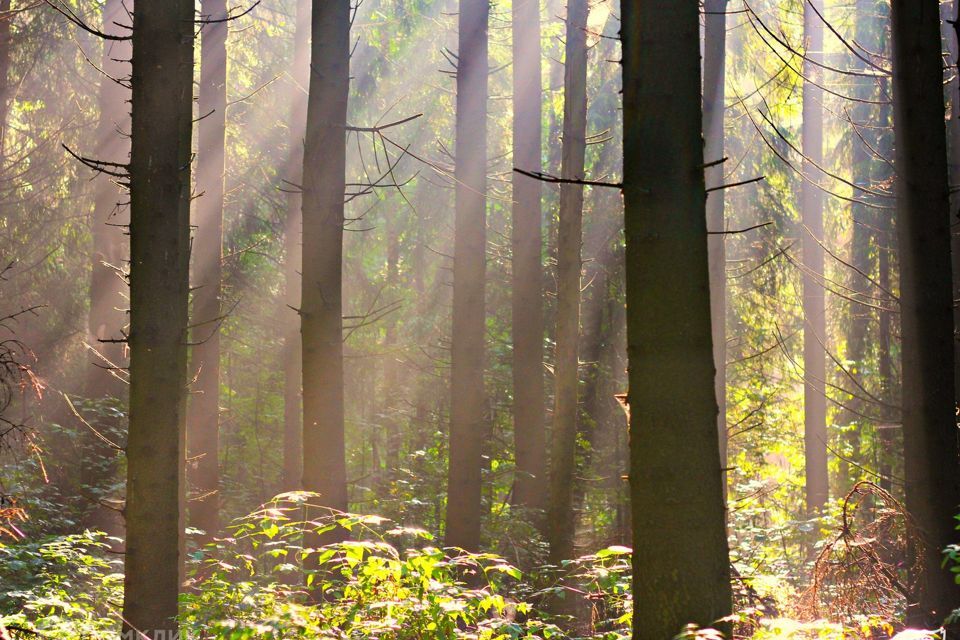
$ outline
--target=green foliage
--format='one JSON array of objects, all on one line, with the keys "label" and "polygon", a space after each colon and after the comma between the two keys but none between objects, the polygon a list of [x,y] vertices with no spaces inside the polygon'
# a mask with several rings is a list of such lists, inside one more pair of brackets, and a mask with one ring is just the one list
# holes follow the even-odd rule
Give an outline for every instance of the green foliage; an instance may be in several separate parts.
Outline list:
[{"label": "green foliage", "polygon": [[[466,637],[488,639],[550,637],[560,632],[554,626],[526,617],[532,607],[511,597],[511,591],[521,576],[520,571],[494,554],[474,554],[437,548],[428,532],[407,527],[393,527],[380,517],[334,514],[308,519],[303,516],[318,509],[309,505],[310,493],[286,493],[261,509],[237,521],[231,529],[232,535],[198,552],[192,589],[182,597],[185,629],[226,638],[332,637],[405,639]],[[348,535],[350,539],[313,548],[303,543],[330,535]]]},{"label": "green foliage", "polygon": [[88,531],[80,534],[53,537],[40,542],[0,543],[0,582],[7,590],[0,592],[0,625],[32,630],[43,637],[70,640],[82,637],[97,638],[117,634],[116,614],[122,600],[122,559],[108,557],[109,539],[103,534]]}]

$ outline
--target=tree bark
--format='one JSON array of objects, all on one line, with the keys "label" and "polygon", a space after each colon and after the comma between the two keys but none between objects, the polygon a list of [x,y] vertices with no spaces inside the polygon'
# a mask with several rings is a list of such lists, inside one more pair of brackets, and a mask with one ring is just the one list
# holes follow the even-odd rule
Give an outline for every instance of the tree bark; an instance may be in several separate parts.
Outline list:
[{"label": "tree bark", "polygon": [[191,0],[164,3],[138,2],[134,7],[132,75],[132,113],[130,175],[130,297],[130,407],[127,452],[126,543],[123,618],[125,631],[144,633],[148,638],[171,637],[177,632],[178,591],[183,577],[183,512],[185,452],[185,426],[190,236],[189,232],[191,135],[192,131],[194,6]]},{"label": "tree bark", "polygon": [[487,0],[460,0],[456,111],[456,196],[453,288],[452,353],[449,460],[446,515],[446,545],[473,551],[479,550],[482,506],[482,443],[486,430],[484,375],[486,248],[486,130],[488,87],[488,41],[489,4]]},{"label": "tree bark", "polygon": [[[512,505],[536,512],[545,508],[547,491],[546,448],[545,434],[544,343],[541,182],[513,172],[512,237],[512,260],[513,294],[512,300],[514,427],[516,470]],[[539,0],[517,0],[512,7],[513,33],[513,162],[516,167],[529,171],[539,170],[542,162],[542,92]]]},{"label": "tree bark", "polygon": [[292,78],[288,157],[286,195],[287,216],[284,240],[284,271],[286,308],[284,311],[284,436],[282,489],[289,492],[301,487],[302,459],[302,350],[297,311],[300,307],[302,251],[302,196],[299,188],[303,175],[304,141],[307,107],[307,95],[310,79],[309,58],[310,54],[311,0],[297,0],[294,53],[291,69]]},{"label": "tree bark", "polygon": [[197,191],[204,194],[198,199],[195,214],[192,337],[191,367],[195,380],[189,406],[187,436],[189,455],[193,462],[190,468],[191,497],[189,507],[191,525],[205,532],[208,541],[219,532],[219,394],[222,257],[225,155],[227,58],[226,45],[228,29],[226,0],[202,0],[201,11],[203,18],[212,22],[202,25],[201,32],[198,141]]},{"label": "tree bark", "polygon": [[938,3],[934,0],[892,0],[891,7],[896,164],[898,171],[898,234],[900,247],[904,446],[906,506],[920,526],[925,539],[923,593],[918,606],[908,615],[913,621],[940,622],[960,600],[960,589],[949,572],[941,569],[942,549],[956,541],[954,517],[960,505],[960,480],[954,398],[954,363],[949,208]]},{"label": "tree bark", "polygon": [[[804,5],[804,37],[806,45],[803,73],[806,80],[803,87],[802,150],[803,156],[802,173],[810,179],[804,181],[801,188],[802,248],[803,273],[802,280],[802,304],[804,319],[804,423],[806,502],[808,513],[812,515],[820,513],[828,501],[829,487],[827,460],[826,395],[825,387],[826,369],[825,340],[826,342],[824,271],[823,228],[823,193],[814,182],[819,182],[819,166],[823,165],[823,111],[822,68],[817,65],[823,58],[823,23],[808,3]],[[824,10],[822,0],[812,0],[822,15]]]},{"label": "tree bark", "polygon": [[[851,205],[852,235],[850,257],[850,285],[854,291],[869,293],[873,284],[858,273],[872,273],[871,246],[876,223],[869,205],[854,201]],[[871,315],[870,309],[857,301],[851,300],[848,307],[848,320],[845,360],[848,364],[848,373],[862,384],[866,383],[863,374],[867,370],[866,361],[867,339]],[[851,150],[852,182],[863,189],[869,188],[872,176],[871,152],[857,134],[850,135]],[[856,127],[866,129],[872,120],[871,100],[875,92],[876,80],[869,77],[856,78],[855,96],[859,101],[852,106],[852,119]],[[856,462],[860,457],[861,433],[864,425],[862,416],[867,408],[857,394],[848,400],[851,411],[847,412],[847,424],[846,438],[852,459]],[[875,28],[870,18],[872,0],[858,0],[856,6],[857,19],[855,41],[871,50],[878,49],[871,41]],[[856,481],[850,477],[850,466],[846,459],[841,459],[840,481],[843,493],[847,492],[846,486]],[[862,72],[868,71],[865,64],[855,57],[850,63]],[[866,197],[864,193],[857,193],[857,199]],[[865,130],[858,133],[866,137],[869,133]]]},{"label": "tree bark", "polygon": [[[947,50],[947,76],[952,78],[947,86],[947,91],[951,98],[951,107],[948,130],[949,168],[949,184],[954,187],[960,184],[960,79],[956,75],[960,70],[960,44],[956,28],[950,21],[960,19],[960,0],[941,6],[949,15],[944,16],[943,27]],[[955,367],[960,367],[960,304],[956,303],[960,300],[960,195],[951,192],[950,207],[951,241],[955,335],[954,346],[954,357]],[[960,404],[960,370],[955,370],[955,401]]]},{"label": "tree bark", "polygon": [[[120,190],[112,179],[102,175],[95,178],[92,230],[93,246],[90,279],[90,308],[88,320],[89,342],[108,362],[96,356],[87,370],[85,394],[92,398],[125,396],[126,386],[104,367],[125,365],[123,344],[102,341],[120,339],[127,320],[125,294],[126,284],[120,272],[126,257],[120,218],[116,216],[121,196]],[[130,43],[126,41],[105,41],[101,64],[104,77],[101,81],[98,99],[99,117],[95,158],[108,161],[126,162],[129,155],[129,140],[120,132],[129,130],[129,89],[111,78],[121,79],[128,75],[127,61],[131,58]],[[129,23],[122,0],[108,0],[104,5],[101,28],[114,35],[125,35],[115,23]],[[4,38],[0,34],[0,68],[2,68]],[[9,25],[5,20],[0,26]]]},{"label": "tree bark", "polygon": [[[715,393],[718,405],[718,438],[722,467],[726,467],[728,441],[726,418],[726,264],[725,235],[721,234],[725,229],[725,190],[717,190],[707,194],[707,229],[716,233],[708,237],[713,352],[716,371],[715,382]],[[724,138],[726,39],[726,13],[729,0],[704,0],[704,20],[703,87],[705,159],[708,164],[721,161],[725,152]],[[705,169],[705,182],[708,189],[720,187],[723,183],[726,164],[718,163]],[[726,471],[723,481],[725,497],[727,489]]]},{"label": "tree bark", "polygon": [[5,164],[7,160],[7,133],[13,90],[15,85],[11,76],[11,55],[13,43],[12,22],[17,14],[11,10],[12,6],[11,0],[0,0],[0,160]]},{"label": "tree bark", "polygon": [[[557,319],[555,361],[555,399],[551,448],[550,497],[548,520],[548,537],[551,563],[574,558],[574,543],[576,520],[572,512],[575,473],[579,398],[579,357],[583,189],[582,185],[566,183],[561,185],[557,259]],[[567,6],[565,63],[563,140],[561,176],[569,180],[584,180],[584,174],[587,98],[586,88],[587,70],[586,28],[589,9],[587,0],[569,0]]]},{"label": "tree bark", "polygon": [[322,506],[346,512],[348,504],[345,455],[342,305],[342,247],[344,220],[346,137],[346,122],[349,88],[350,28],[350,0],[314,0],[312,14],[311,68],[304,153],[302,196],[303,233],[303,262],[301,319],[303,383],[303,489],[319,493]]},{"label": "tree bark", "polygon": [[632,496],[634,601],[644,605],[634,609],[633,638],[656,640],[672,637],[690,622],[708,627],[731,612],[731,590],[719,450],[717,444],[717,404],[715,399],[702,124],[698,5],[670,0],[629,0],[622,5],[625,218],[631,458],[630,475]]}]

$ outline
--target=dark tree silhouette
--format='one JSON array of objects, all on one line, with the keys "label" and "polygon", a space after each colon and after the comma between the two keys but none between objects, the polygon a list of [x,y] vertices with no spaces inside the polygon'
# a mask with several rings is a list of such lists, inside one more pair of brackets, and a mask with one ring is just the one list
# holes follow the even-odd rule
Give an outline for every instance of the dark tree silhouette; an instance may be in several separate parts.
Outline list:
[{"label": "dark tree silhouette", "polygon": [[902,393],[906,507],[919,524],[925,537],[923,591],[919,604],[907,615],[919,623],[941,622],[960,599],[960,589],[949,572],[941,568],[941,549],[956,541],[955,516],[960,508],[960,470],[958,466],[958,438],[954,404],[954,367],[949,198],[938,3],[934,0],[892,0],[891,21],[898,208],[897,226],[900,252],[903,395]]},{"label": "dark tree silhouette", "polygon": [[132,111],[130,174],[130,411],[127,449],[126,544],[123,616],[125,630],[142,633],[148,638],[171,637],[177,630],[178,595],[182,577],[184,547],[182,519],[185,458],[185,428],[190,237],[189,222],[191,189],[190,166],[192,129],[194,5],[190,0],[163,3],[137,2],[133,20]]},{"label": "dark tree silhouette", "polygon": [[624,139],[624,178],[630,423],[634,602],[633,638],[659,640],[675,636],[687,623],[710,625],[731,611],[731,592],[717,428],[710,303],[702,124],[698,5],[667,0],[631,0],[622,4]]}]

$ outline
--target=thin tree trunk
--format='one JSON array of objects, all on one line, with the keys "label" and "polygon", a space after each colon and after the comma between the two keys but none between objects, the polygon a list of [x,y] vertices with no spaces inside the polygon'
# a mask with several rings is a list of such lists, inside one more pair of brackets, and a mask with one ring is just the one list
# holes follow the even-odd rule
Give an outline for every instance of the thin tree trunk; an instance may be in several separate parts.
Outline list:
[{"label": "thin tree trunk", "polygon": [[487,0],[460,0],[456,112],[456,180],[455,247],[454,251],[450,436],[446,520],[446,544],[472,551],[479,550],[482,506],[482,443],[486,430],[484,375],[486,248],[486,129],[488,86],[488,40],[489,4]]},{"label": "thin tree trunk", "polygon": [[228,29],[226,0],[202,0],[201,14],[211,22],[202,26],[201,34],[199,104],[197,190],[204,195],[197,200],[194,242],[194,288],[191,366],[195,379],[187,419],[188,452],[192,460],[190,479],[192,494],[189,506],[190,524],[205,532],[208,540],[219,532],[219,405],[221,292],[225,154],[227,57],[226,44]]},{"label": "thin tree trunk", "polygon": [[[390,487],[397,478],[397,470],[400,466],[400,458],[403,442],[400,419],[402,408],[398,401],[401,397],[401,374],[396,351],[398,347],[398,322],[393,318],[386,330],[384,340],[386,356],[384,363],[384,380],[385,398],[391,399],[386,407],[385,425],[386,429],[385,473],[381,498],[389,495]],[[388,236],[387,259],[387,285],[391,291],[397,291],[400,284],[399,277],[400,241],[397,220],[387,220]]]},{"label": "thin tree trunk", "polygon": [[[882,409],[883,415],[882,424],[878,426],[880,486],[889,492],[893,490],[892,476],[894,459],[901,454],[895,447],[893,425],[901,419],[888,408],[897,404],[893,366],[892,340],[894,313],[881,308],[878,320],[878,371],[880,386],[880,398],[887,406]],[[878,284],[882,290],[892,291],[892,272],[891,263],[895,261],[896,254],[895,219],[893,212],[879,212],[876,231]],[[891,95],[889,79],[885,79],[879,86],[881,96],[885,101],[879,111],[879,123],[880,131],[876,149],[885,158],[893,159],[893,121],[892,106],[889,101]],[[874,184],[892,184],[895,191],[896,185],[893,169],[887,162],[876,162]],[[885,45],[877,48],[890,57],[889,40],[884,37]]]},{"label": "thin tree trunk", "polygon": [[[724,135],[726,43],[726,13],[729,0],[704,0],[704,21],[703,88],[705,156],[706,163],[716,163],[706,169],[705,180],[707,189],[720,187],[723,183],[726,164],[721,162],[725,154]],[[716,371],[715,390],[718,406],[718,436],[722,467],[726,467],[728,441],[726,418],[726,264],[725,235],[721,234],[725,229],[725,190],[719,190],[707,194],[707,229],[716,233],[708,238],[713,351]],[[727,489],[726,472],[724,472],[723,484],[725,497]]]},{"label": "thin tree trunk", "polygon": [[[512,301],[514,419],[516,474],[514,484],[513,505],[540,511],[546,505],[547,483],[545,428],[543,278],[542,254],[541,182],[513,172],[512,247],[513,296]],[[513,32],[513,162],[516,167],[529,171],[539,170],[542,162],[542,96],[539,0],[518,0],[512,4]]]},{"label": "thin tree trunk", "polygon": [[[116,216],[121,198],[120,190],[108,176],[98,176],[95,183],[94,206],[92,225],[93,252],[91,264],[90,307],[88,322],[89,342],[106,360],[97,357],[87,369],[85,391],[87,396],[93,398],[108,396],[120,398],[125,394],[125,385],[105,368],[124,365],[124,352],[122,344],[102,341],[120,339],[126,322],[125,283],[120,271],[125,260],[122,221]],[[129,41],[105,41],[101,65],[103,73],[98,99],[99,114],[96,159],[125,163],[129,154],[129,140],[120,132],[129,130],[129,89],[117,81],[128,75],[127,63],[131,54]],[[102,24],[107,33],[125,35],[114,23],[129,23],[122,0],[109,0],[104,4]],[[2,67],[4,38],[0,34],[0,70]]]},{"label": "thin tree trunk", "polygon": [[[551,447],[550,498],[548,521],[548,538],[551,562],[557,564],[563,560],[573,558],[576,521],[572,512],[573,487],[576,465],[577,424],[579,401],[579,358],[583,185],[561,184],[557,261],[557,319],[555,361],[555,399]],[[570,180],[583,180],[584,174],[587,99],[586,90],[587,66],[586,27],[589,8],[586,0],[568,0],[566,35],[562,178]]]},{"label": "thin tree trunk", "polygon": [[954,362],[948,180],[946,158],[938,2],[934,0],[893,0],[891,6],[896,164],[898,171],[898,235],[900,244],[904,446],[906,506],[921,527],[925,538],[923,593],[917,609],[907,616],[916,621],[939,623],[960,600],[960,589],[950,572],[941,569],[942,549],[957,540],[954,526],[960,499],[960,479],[954,397]]},{"label": "thin tree trunk", "polygon": [[624,143],[624,189],[626,232],[626,259],[631,461],[634,602],[633,637],[638,640],[671,638],[690,622],[708,627],[731,612],[731,593],[720,458],[717,443],[717,404],[715,399],[703,148],[699,43],[699,11],[696,3],[667,0],[624,1],[622,8]]},{"label": "thin tree trunk", "polygon": [[[94,209],[91,223],[92,249],[90,276],[88,328],[88,343],[100,354],[93,356],[85,371],[84,392],[88,398],[126,398],[127,388],[113,367],[123,367],[127,361],[121,342],[108,342],[121,339],[127,319],[126,282],[121,272],[126,256],[122,225],[124,221],[116,214],[120,211],[121,190],[109,176],[99,175],[94,180]],[[94,158],[121,163],[129,161],[129,139],[120,132],[129,130],[129,89],[118,81],[129,75],[130,41],[105,41],[101,63],[104,76],[101,81],[98,98],[99,118],[96,135],[97,145]],[[103,487],[117,478],[120,460],[118,452],[93,434],[88,434],[89,450],[98,462],[88,461],[81,467],[81,483],[91,487]],[[123,537],[123,517],[115,510],[98,503],[84,524],[92,529],[103,530],[119,538]],[[108,0],[104,5],[101,24],[108,34],[125,35],[117,24],[128,24],[129,20],[120,0]],[[4,34],[0,33],[0,77],[6,77],[3,64],[10,57],[2,52]],[[5,20],[0,26],[0,32],[9,24]]]},{"label": "thin tree trunk", "polygon": [[297,311],[300,307],[302,248],[301,242],[302,222],[302,196],[298,186],[302,181],[307,99],[310,77],[309,63],[311,20],[311,0],[297,0],[294,53],[291,69],[293,81],[289,127],[289,147],[288,154],[286,199],[287,211],[284,241],[284,262],[285,296],[287,309],[283,310],[284,342],[283,352],[284,372],[284,409],[283,490],[289,491],[301,488],[302,460],[302,350]]},{"label": "thin tree trunk", "polygon": [[[811,179],[801,186],[802,252],[804,269],[802,279],[802,304],[804,320],[804,423],[806,504],[809,514],[820,513],[828,500],[829,488],[827,461],[826,398],[825,382],[826,370],[824,345],[826,341],[824,272],[823,227],[823,193],[814,182],[819,182],[819,166],[823,165],[823,111],[822,68],[817,65],[823,59],[823,22],[814,11],[811,3],[804,4],[804,37],[806,45],[803,72],[806,80],[803,90],[803,115],[802,130],[803,174]],[[822,14],[824,10],[822,0],[811,0]]]},{"label": "thin tree trunk", "polygon": [[132,75],[132,115],[130,172],[131,314],[129,340],[131,352],[129,434],[127,448],[126,544],[123,617],[125,633],[140,632],[150,638],[171,637],[177,632],[178,591],[183,579],[183,518],[189,262],[190,165],[192,126],[194,6],[192,0],[162,3],[137,2],[134,8]]},{"label": "thin tree trunk", "polygon": [[0,0],[0,163],[7,164],[7,133],[10,109],[13,96],[13,89],[15,85],[11,76],[11,55],[13,35],[12,30],[12,22],[17,14],[11,11],[12,5],[11,0]]},{"label": "thin tree trunk", "polygon": [[[870,255],[874,224],[872,210],[865,204],[855,201],[851,204],[852,234],[850,263],[854,269],[850,273],[852,290],[868,294],[873,284],[857,273],[872,273]],[[848,372],[861,383],[865,384],[867,338],[871,313],[868,307],[856,301],[850,301],[848,309],[847,347],[845,360],[849,363]],[[856,78],[855,96],[862,102],[855,103],[852,109],[852,119],[856,127],[864,128],[860,135],[866,135],[872,117],[870,101],[875,92],[876,80],[869,77]],[[855,133],[850,137],[851,149],[852,181],[861,188],[867,189],[871,182],[871,154],[865,143]],[[863,418],[859,414],[864,414],[866,408],[858,397],[853,397],[848,400],[851,410],[846,416],[850,422],[846,436],[852,459],[856,462],[860,457],[860,447]],[[858,17],[855,41],[873,51],[877,48],[871,44],[871,34],[876,30],[870,19],[872,0],[857,0],[856,11]],[[848,462],[844,458],[840,463],[840,482],[842,487],[853,483]],[[866,65],[855,58],[851,63],[866,73]]]},{"label": "thin tree trunk", "polygon": [[342,301],[342,250],[345,193],[346,121],[349,89],[350,17],[350,0],[314,0],[312,18],[311,70],[304,154],[302,201],[303,227],[303,261],[301,318],[303,381],[303,488],[319,493],[322,506],[344,511],[348,508],[344,432],[344,399]]}]

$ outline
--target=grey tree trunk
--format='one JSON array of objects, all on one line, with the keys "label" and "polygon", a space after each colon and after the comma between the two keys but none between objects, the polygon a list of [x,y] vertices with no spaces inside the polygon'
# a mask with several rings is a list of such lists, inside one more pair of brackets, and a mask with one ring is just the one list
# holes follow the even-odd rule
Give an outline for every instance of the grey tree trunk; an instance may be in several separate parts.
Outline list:
[{"label": "grey tree trunk", "polygon": [[303,254],[301,322],[303,381],[303,488],[318,493],[323,506],[342,511],[347,511],[348,502],[345,455],[342,305],[342,247],[344,220],[346,137],[346,121],[349,87],[350,29],[350,0],[314,0],[312,16],[311,71],[307,113],[302,186]]},{"label": "grey tree trunk", "polygon": [[168,2],[137,2],[134,8],[132,74],[132,111],[130,178],[130,411],[127,449],[126,542],[123,617],[125,632],[140,631],[149,638],[172,637],[177,631],[178,594],[183,575],[183,513],[185,454],[185,428],[190,237],[190,168],[192,125],[194,6],[191,0]]},{"label": "grey tree trunk", "polygon": [[294,56],[291,66],[293,85],[291,89],[291,109],[289,119],[289,141],[286,194],[287,217],[284,240],[284,270],[286,309],[282,311],[284,319],[284,436],[282,489],[286,491],[301,488],[302,459],[302,350],[297,311],[300,307],[302,251],[301,239],[302,227],[302,198],[298,185],[302,183],[307,100],[310,78],[309,64],[311,20],[311,0],[297,0]]},{"label": "grey tree trunk", "polygon": [[925,539],[923,593],[918,606],[907,615],[914,623],[940,622],[960,600],[960,589],[949,572],[941,569],[942,549],[957,540],[954,525],[960,502],[960,480],[954,396],[953,307],[951,275],[950,224],[938,3],[934,0],[892,0],[891,11],[896,162],[898,173],[898,234],[900,247],[904,449],[906,506],[920,526]]},{"label": "grey tree trunk", "polygon": [[[87,368],[86,394],[92,398],[125,396],[125,385],[104,367],[125,365],[122,343],[101,341],[120,339],[126,322],[126,284],[119,272],[126,257],[121,224],[126,221],[118,217],[121,191],[108,176],[99,176],[95,179],[92,230],[93,246],[90,287],[90,308],[88,322],[89,342],[111,365],[96,356],[92,359],[95,365]],[[129,155],[129,139],[120,133],[129,130],[129,89],[110,78],[122,79],[129,74],[130,45],[129,41],[105,41],[101,64],[105,76],[101,81],[98,99],[99,114],[96,159],[126,163]],[[115,23],[125,24],[129,22],[121,0],[108,0],[104,5],[101,23],[108,34],[125,35]],[[0,34],[0,53],[3,47]]]},{"label": "grey tree trunk", "polygon": [[[713,352],[716,371],[715,382],[715,393],[718,405],[718,436],[722,466],[726,467],[728,441],[726,418],[726,270],[725,229],[725,191],[719,190],[707,194],[707,229],[715,233],[708,238]],[[723,159],[725,151],[724,137],[726,43],[726,13],[729,0],[704,0],[703,104],[704,114],[705,159],[707,163],[717,163]],[[726,164],[718,163],[705,169],[705,182],[708,189],[720,187],[723,183]],[[727,490],[726,473],[724,473],[724,496]]]},{"label": "grey tree trunk", "polygon": [[476,552],[479,548],[482,505],[482,442],[487,431],[484,388],[486,241],[486,128],[488,89],[488,42],[489,0],[460,0],[456,111],[456,198],[453,287],[450,435],[445,544]]},{"label": "grey tree trunk", "polygon": [[[817,65],[823,58],[823,22],[807,2],[804,6],[804,37],[806,45],[803,72],[806,79],[803,89],[802,151],[804,158],[801,171],[809,178],[801,186],[802,250],[802,304],[804,320],[804,423],[806,504],[809,514],[820,513],[828,500],[829,484],[827,460],[826,397],[825,383],[826,371],[824,344],[826,340],[825,291],[823,284],[824,263],[823,236],[823,193],[814,182],[818,182],[823,161],[823,111],[822,68]],[[822,0],[812,0],[822,15],[824,10]]]},{"label": "grey tree trunk", "polygon": [[227,57],[226,44],[228,29],[226,0],[202,0],[201,11],[204,19],[212,22],[202,25],[201,33],[198,140],[197,189],[202,195],[197,201],[194,224],[193,300],[191,369],[195,378],[187,416],[187,434],[188,454],[192,461],[188,476],[192,493],[189,505],[190,525],[204,531],[208,541],[219,532],[219,396],[222,257],[225,154]]},{"label": "grey tree trunk", "polygon": [[[574,543],[576,520],[572,511],[576,463],[577,430],[579,403],[579,360],[583,186],[567,183],[561,185],[559,220],[558,227],[556,329],[554,406],[550,472],[550,499],[547,528],[551,563],[574,558]],[[587,0],[569,0],[567,5],[564,98],[564,113],[561,176],[568,180],[584,180],[587,98],[586,87],[587,71],[586,27],[589,8]]]},{"label": "grey tree trunk", "polygon": [[[548,488],[546,462],[544,370],[544,341],[541,182],[514,172],[512,215],[512,272],[513,294],[512,301],[514,428],[516,468],[512,504],[535,512],[545,508]],[[512,4],[513,36],[513,162],[516,167],[529,171],[539,170],[542,162],[542,96],[539,0],[518,0]]]},{"label": "grey tree trunk", "polygon": [[702,124],[698,4],[668,0],[628,0],[622,4],[624,139],[624,180],[631,457],[630,478],[632,496],[634,601],[643,604],[634,610],[633,638],[659,640],[675,636],[688,622],[708,626],[731,612],[731,593],[720,458],[717,443],[717,405],[715,397]]}]

